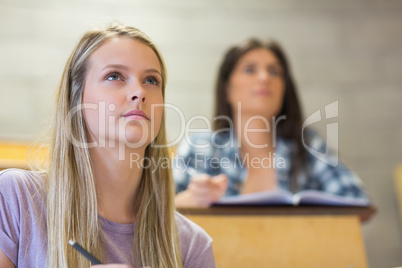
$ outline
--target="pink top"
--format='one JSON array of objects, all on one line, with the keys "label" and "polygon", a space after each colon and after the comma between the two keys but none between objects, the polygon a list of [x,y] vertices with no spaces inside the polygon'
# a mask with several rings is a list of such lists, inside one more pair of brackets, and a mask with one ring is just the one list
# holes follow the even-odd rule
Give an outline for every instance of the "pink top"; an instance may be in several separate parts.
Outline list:
[{"label": "pink top", "polygon": [[[35,172],[14,169],[10,169],[0,172],[0,247],[17,267],[46,267],[47,240],[45,194],[43,184],[43,174]],[[179,231],[179,237],[183,267],[194,268],[204,268],[215,267],[215,263],[212,248],[212,240],[203,229],[177,212],[175,216]],[[132,248],[135,229],[135,224],[121,224],[113,222],[99,216],[99,220],[104,236],[108,263],[120,263],[134,265],[134,260]]]}]

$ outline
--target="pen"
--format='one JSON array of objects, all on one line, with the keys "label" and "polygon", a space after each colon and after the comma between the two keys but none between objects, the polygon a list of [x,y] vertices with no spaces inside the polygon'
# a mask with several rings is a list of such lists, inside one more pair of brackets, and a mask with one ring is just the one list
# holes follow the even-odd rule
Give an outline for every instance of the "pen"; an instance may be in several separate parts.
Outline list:
[{"label": "pen", "polygon": [[69,240],[69,244],[74,248],[88,259],[91,263],[96,265],[97,264],[102,264],[101,262],[89,253],[76,242],[72,240]]},{"label": "pen", "polygon": [[188,174],[192,177],[200,173],[198,171],[191,167],[187,167],[186,170],[187,174]]}]

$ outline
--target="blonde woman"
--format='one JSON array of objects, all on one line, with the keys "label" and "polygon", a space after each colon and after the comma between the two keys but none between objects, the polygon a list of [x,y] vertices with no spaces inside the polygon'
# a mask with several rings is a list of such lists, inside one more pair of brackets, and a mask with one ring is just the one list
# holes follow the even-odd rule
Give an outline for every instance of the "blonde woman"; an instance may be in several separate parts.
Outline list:
[{"label": "blonde woman", "polygon": [[135,28],[116,24],[102,30],[89,31],[83,36],[67,62],[57,95],[56,108],[49,148],[48,166],[40,171],[7,170],[0,173],[0,267],[88,267],[92,264],[69,245],[69,239],[75,240],[93,255],[106,264],[100,267],[206,267],[215,267],[210,237],[199,227],[174,211],[174,185],[166,163],[170,163],[166,149],[162,145],[166,144],[165,123],[163,108],[166,80],[166,71],[162,57],[148,37]]}]

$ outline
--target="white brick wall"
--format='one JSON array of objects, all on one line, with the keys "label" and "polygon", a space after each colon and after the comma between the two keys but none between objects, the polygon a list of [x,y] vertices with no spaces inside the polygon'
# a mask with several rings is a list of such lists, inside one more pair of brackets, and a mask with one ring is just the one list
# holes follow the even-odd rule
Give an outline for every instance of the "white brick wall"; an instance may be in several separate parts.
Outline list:
[{"label": "white brick wall", "polygon": [[[161,0],[147,1],[118,0],[114,1],[98,1],[2,0],[0,7],[0,139],[30,139],[39,132],[52,110],[52,98],[66,60],[80,35],[93,24],[104,24],[116,20],[138,27],[147,33],[157,44],[165,57],[168,68],[167,102],[180,106],[187,118],[199,114],[211,117],[213,106],[213,88],[216,70],[224,51],[232,44],[251,36],[276,39],[282,43],[288,53],[298,85],[306,116],[335,100],[339,100],[339,146],[342,159],[361,176],[379,211],[376,217],[363,228],[371,267],[387,267],[400,266],[402,262],[401,232],[393,184],[393,167],[402,161],[402,89],[402,0],[344,0],[338,1],[322,0],[219,0],[194,1],[176,0],[166,2]],[[168,110],[168,124],[169,136],[173,138],[178,134],[179,121],[177,115]],[[325,124],[317,124],[316,128],[325,136]],[[201,126],[200,121],[193,124]]]}]

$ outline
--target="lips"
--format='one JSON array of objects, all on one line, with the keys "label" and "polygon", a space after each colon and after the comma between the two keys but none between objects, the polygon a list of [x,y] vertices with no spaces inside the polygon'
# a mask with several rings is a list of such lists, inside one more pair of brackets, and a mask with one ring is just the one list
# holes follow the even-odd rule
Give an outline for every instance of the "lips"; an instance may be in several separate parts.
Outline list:
[{"label": "lips", "polygon": [[146,118],[144,119],[150,120],[149,118],[143,111],[139,110],[134,110],[130,111],[124,114],[123,117],[125,118],[129,117],[133,117],[133,118],[138,116],[141,117]]},{"label": "lips", "polygon": [[254,93],[255,95],[262,96],[271,96],[272,94],[273,93],[269,90],[263,89],[258,89],[260,90],[256,90]]}]

